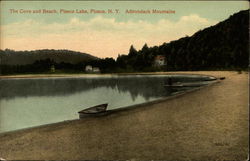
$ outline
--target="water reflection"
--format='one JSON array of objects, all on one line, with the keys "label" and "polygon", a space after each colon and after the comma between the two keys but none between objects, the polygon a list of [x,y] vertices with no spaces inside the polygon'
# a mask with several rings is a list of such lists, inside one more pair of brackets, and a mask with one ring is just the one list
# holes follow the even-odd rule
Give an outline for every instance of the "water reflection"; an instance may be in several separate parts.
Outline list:
[{"label": "water reflection", "polygon": [[117,88],[119,92],[130,92],[133,98],[139,95],[141,95],[146,99],[152,96],[159,96],[171,94],[162,87],[167,81],[169,77],[171,77],[173,82],[186,82],[206,80],[209,78],[207,77],[188,76],[175,75],[177,76],[117,76],[111,77],[77,78],[60,78],[38,79],[0,79],[0,99],[7,98],[5,99],[10,99],[14,97],[42,96],[52,96],[69,95],[80,92],[84,91],[88,91],[97,88],[104,87],[113,89]]},{"label": "water reflection", "polygon": [[109,103],[108,109],[112,109],[145,102],[171,95],[185,89],[180,89],[164,88],[164,85],[169,77],[171,77],[174,82],[185,82],[205,80],[209,78],[207,77],[188,76],[188,77],[179,75],[175,76],[131,76],[105,76],[81,78],[59,78],[37,79],[0,79],[0,132],[9,131],[29,127],[78,118],[77,110],[78,111],[91,106],[103,103]]}]

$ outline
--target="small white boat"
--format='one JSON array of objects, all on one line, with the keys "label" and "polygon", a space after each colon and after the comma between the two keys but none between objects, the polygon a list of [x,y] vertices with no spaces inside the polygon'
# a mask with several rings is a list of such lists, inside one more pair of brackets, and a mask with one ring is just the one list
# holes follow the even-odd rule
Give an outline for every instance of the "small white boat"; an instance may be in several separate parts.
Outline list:
[{"label": "small white boat", "polygon": [[95,106],[82,110],[78,112],[79,114],[79,118],[83,118],[85,116],[89,115],[98,114],[106,112],[106,111],[108,104],[106,103],[104,104],[102,104]]}]

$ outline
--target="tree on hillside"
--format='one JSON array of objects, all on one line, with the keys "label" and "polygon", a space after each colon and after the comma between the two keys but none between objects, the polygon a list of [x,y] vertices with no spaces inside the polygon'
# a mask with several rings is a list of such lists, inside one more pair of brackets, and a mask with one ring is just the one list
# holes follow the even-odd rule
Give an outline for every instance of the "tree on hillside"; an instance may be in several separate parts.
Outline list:
[{"label": "tree on hillside", "polygon": [[134,47],[135,46],[131,45],[128,55],[129,57],[133,57],[137,55],[138,52],[137,51]]},{"label": "tree on hillside", "polygon": [[141,50],[142,53],[144,53],[148,52],[149,48],[147,44],[148,43],[145,43]]}]

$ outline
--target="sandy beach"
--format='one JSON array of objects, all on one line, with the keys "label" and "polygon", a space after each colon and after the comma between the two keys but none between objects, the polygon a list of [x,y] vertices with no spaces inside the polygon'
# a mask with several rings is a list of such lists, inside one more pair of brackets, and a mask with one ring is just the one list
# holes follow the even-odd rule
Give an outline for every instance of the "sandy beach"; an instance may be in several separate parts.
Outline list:
[{"label": "sandy beach", "polygon": [[[132,108],[115,112],[108,115],[97,117],[91,117],[80,120],[69,121],[28,129],[12,132],[0,134],[0,158],[11,160],[98,160],[102,159],[107,160],[210,160],[247,160],[249,155],[248,151],[249,147],[248,143],[249,139],[249,92],[248,73],[243,71],[241,75],[234,71],[208,71],[204,72],[175,72],[175,73],[211,75],[217,77],[226,77],[226,79],[212,85],[184,95],[170,99],[148,104],[140,105],[136,108]],[[22,78],[26,76],[17,76],[14,78]],[[2,78],[12,78],[12,76]]]}]

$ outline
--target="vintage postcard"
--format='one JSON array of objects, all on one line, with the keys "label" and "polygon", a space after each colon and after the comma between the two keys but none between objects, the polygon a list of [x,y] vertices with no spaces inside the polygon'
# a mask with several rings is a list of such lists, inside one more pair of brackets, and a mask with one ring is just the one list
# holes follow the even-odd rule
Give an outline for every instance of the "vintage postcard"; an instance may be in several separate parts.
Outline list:
[{"label": "vintage postcard", "polygon": [[243,1],[97,1],[22,1],[2,0],[0,6],[0,160],[182,160],[198,160],[236,161],[249,160],[249,85],[248,81],[249,59],[249,1]]}]

